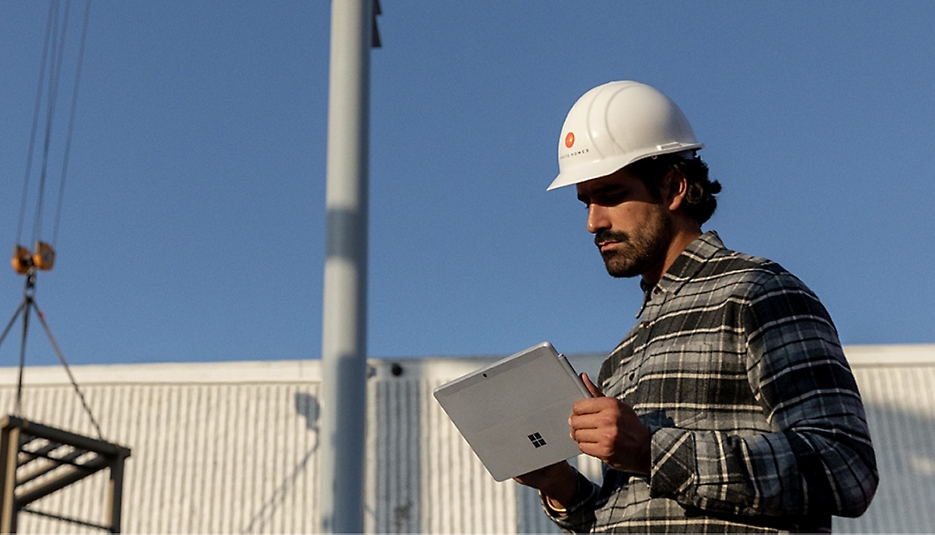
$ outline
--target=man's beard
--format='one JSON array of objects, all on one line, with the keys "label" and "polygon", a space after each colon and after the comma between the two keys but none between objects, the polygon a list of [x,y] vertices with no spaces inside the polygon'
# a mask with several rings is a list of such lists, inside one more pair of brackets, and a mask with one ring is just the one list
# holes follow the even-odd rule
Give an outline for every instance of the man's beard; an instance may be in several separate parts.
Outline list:
[{"label": "man's beard", "polygon": [[595,244],[599,244],[605,241],[614,241],[619,242],[613,249],[601,252],[607,271],[611,276],[619,278],[629,278],[644,274],[663,261],[673,234],[671,221],[662,214],[658,214],[642,228],[632,235],[622,231],[604,230],[598,231],[595,236]]}]

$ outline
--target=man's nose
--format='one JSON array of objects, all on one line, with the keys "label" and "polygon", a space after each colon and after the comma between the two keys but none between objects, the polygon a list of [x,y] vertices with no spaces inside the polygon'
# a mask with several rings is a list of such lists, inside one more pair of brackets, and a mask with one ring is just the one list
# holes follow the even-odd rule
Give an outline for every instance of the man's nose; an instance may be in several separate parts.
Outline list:
[{"label": "man's nose", "polygon": [[588,207],[587,228],[590,233],[596,233],[602,229],[609,228],[610,224],[607,218],[607,208],[596,204],[590,204]]}]

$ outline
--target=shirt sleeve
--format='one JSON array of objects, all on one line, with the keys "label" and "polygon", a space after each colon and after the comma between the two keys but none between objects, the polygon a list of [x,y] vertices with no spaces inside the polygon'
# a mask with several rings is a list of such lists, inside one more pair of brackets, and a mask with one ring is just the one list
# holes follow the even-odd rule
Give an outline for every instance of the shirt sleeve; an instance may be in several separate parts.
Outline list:
[{"label": "shirt sleeve", "polygon": [[734,515],[807,516],[818,515],[859,516],[866,510],[874,494],[879,478],[864,411],[854,377],[848,366],[829,315],[813,293],[791,274],[777,272],[749,286],[750,290],[742,298],[742,327],[746,337],[748,380],[757,402],[761,405],[773,432],[756,434],[662,428],[653,433],[651,491],[654,496],[673,498],[684,506]]}]

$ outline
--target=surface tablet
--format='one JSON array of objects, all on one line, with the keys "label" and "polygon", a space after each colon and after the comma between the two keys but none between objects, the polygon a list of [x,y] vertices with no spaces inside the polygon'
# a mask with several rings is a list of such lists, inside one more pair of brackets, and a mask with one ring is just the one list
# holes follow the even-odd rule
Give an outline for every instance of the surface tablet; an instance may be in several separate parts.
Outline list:
[{"label": "surface tablet", "polygon": [[565,357],[559,354],[549,342],[543,342],[434,389],[434,396],[493,477],[499,482],[578,455],[580,451],[577,443],[571,439],[568,420],[575,402],[590,395],[583,383]]}]

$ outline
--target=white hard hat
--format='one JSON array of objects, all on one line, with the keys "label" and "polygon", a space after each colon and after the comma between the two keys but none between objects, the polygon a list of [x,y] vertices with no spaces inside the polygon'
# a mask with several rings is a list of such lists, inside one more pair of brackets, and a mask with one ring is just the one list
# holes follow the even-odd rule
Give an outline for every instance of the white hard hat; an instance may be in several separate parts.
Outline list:
[{"label": "white hard hat", "polygon": [[661,92],[647,85],[632,81],[614,81],[593,88],[578,99],[566,117],[558,147],[560,173],[549,186],[549,190],[609,175],[638,160],[653,156],[700,149],[704,145],[697,142],[690,124],[678,106]]}]

